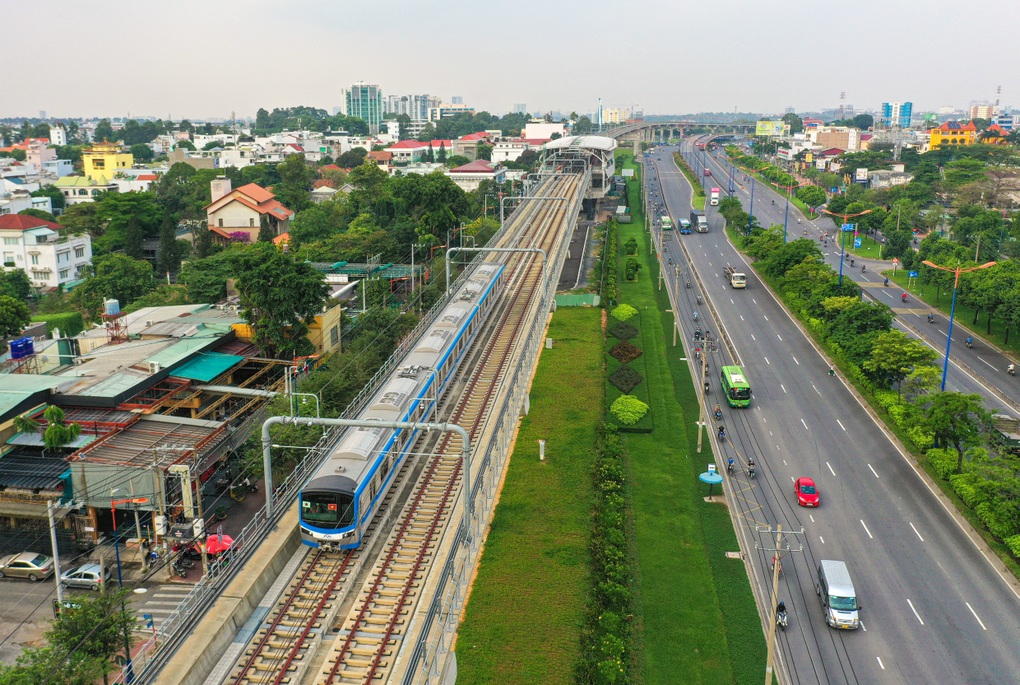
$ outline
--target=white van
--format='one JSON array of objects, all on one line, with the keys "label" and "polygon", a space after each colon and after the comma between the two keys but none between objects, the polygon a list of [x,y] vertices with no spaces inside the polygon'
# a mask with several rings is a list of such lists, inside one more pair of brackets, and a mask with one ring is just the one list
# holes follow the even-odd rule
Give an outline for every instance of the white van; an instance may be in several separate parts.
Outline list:
[{"label": "white van", "polygon": [[818,568],[818,581],[816,588],[824,613],[826,622],[829,626],[839,629],[857,629],[860,625],[859,612],[861,608],[845,562],[832,560],[820,560]]}]

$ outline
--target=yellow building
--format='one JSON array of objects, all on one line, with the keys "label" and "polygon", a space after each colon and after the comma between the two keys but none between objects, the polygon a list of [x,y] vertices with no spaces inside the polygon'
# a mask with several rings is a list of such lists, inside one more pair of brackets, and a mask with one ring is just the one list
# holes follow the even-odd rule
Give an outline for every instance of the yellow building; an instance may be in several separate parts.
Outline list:
[{"label": "yellow building", "polygon": [[938,149],[944,145],[971,145],[975,143],[977,133],[975,125],[971,121],[964,125],[957,121],[947,121],[937,128],[929,130],[930,139],[929,149],[933,150]]},{"label": "yellow building", "polygon": [[133,155],[129,152],[124,151],[117,143],[102,142],[93,144],[91,148],[82,151],[82,155],[84,175],[97,181],[101,179],[111,180],[119,170],[133,167],[134,162]]}]

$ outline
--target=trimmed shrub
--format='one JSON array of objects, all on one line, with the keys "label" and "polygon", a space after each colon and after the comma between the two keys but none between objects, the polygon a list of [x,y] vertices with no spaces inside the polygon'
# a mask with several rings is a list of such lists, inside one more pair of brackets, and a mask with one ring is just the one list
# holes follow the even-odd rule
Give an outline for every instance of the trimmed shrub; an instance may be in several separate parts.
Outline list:
[{"label": "trimmed shrub", "polygon": [[628,394],[643,381],[642,375],[630,367],[624,364],[611,374],[608,379],[615,387],[625,394]]},{"label": "trimmed shrub", "polygon": [[61,313],[57,313],[38,315],[31,318],[33,322],[45,321],[47,335],[51,335],[55,328],[59,330],[62,337],[73,337],[84,330],[84,324],[82,316],[79,312],[65,312]]},{"label": "trimmed shrub", "polygon": [[625,244],[625,251],[626,255],[636,255],[638,248],[637,242],[635,238],[631,237]]},{"label": "trimmed shrub", "polygon": [[624,425],[632,425],[638,422],[648,411],[648,405],[633,395],[622,395],[612,403],[610,410],[617,419]]},{"label": "trimmed shrub", "polygon": [[639,269],[640,270],[641,266],[635,257],[628,257],[625,267],[625,276],[626,280],[631,281],[636,280]]},{"label": "trimmed shrub", "polygon": [[634,326],[620,322],[615,324],[608,329],[610,334],[620,340],[629,340],[638,335],[638,330]]},{"label": "trimmed shrub", "polygon": [[643,353],[639,348],[626,341],[621,341],[608,352],[621,363],[626,364],[640,357]]},{"label": "trimmed shrub", "polygon": [[623,322],[628,320],[639,313],[633,306],[626,304],[622,304],[611,311],[612,316],[619,321]]},{"label": "trimmed shrub", "polygon": [[1005,543],[1012,553],[1014,557],[1020,558],[1020,534],[1007,537],[1004,541]]}]

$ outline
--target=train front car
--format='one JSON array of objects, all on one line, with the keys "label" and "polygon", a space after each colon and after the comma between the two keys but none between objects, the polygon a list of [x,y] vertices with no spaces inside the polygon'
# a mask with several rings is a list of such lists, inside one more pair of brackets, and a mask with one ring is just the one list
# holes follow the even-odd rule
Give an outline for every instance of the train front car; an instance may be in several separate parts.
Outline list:
[{"label": "train front car", "polygon": [[394,430],[378,427],[351,428],[315,475],[302,490],[300,498],[300,531],[303,544],[315,547],[326,547],[336,549],[351,549],[359,546],[367,522],[361,512],[362,505],[359,485],[373,465],[373,460],[392,438]]}]

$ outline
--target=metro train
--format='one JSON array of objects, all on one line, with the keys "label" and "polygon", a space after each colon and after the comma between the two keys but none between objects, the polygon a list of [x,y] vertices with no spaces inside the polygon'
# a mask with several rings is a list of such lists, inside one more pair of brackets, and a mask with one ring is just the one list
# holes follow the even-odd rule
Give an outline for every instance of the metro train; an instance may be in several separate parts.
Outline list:
[{"label": "metro train", "polygon": [[[353,549],[359,547],[366,529],[415,439],[417,431],[384,428],[355,427],[349,429],[300,493],[300,534],[304,545],[337,549]],[[368,403],[359,419],[401,422],[425,422],[434,420],[438,400],[454,377],[459,365],[484,322],[502,285],[504,265],[483,263],[475,269],[405,359]]]}]

